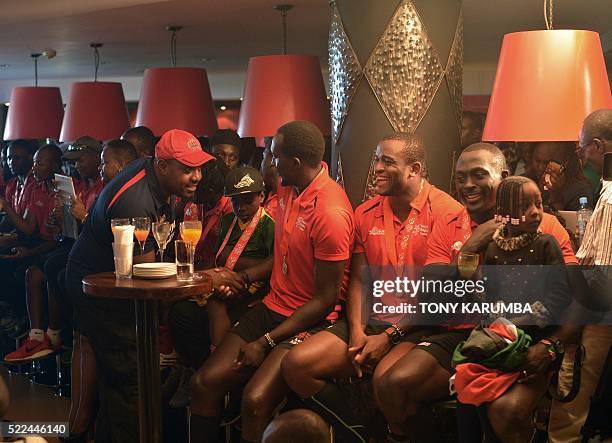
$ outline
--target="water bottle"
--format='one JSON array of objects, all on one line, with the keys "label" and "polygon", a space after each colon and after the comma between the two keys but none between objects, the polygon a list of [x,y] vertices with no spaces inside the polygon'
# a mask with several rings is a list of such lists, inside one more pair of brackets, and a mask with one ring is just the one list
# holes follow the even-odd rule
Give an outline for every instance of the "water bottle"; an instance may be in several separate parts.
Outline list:
[{"label": "water bottle", "polygon": [[577,223],[578,241],[581,245],[586,230],[586,226],[589,221],[592,214],[592,210],[587,206],[588,202],[587,197],[580,197],[579,202],[579,208],[577,212]]}]

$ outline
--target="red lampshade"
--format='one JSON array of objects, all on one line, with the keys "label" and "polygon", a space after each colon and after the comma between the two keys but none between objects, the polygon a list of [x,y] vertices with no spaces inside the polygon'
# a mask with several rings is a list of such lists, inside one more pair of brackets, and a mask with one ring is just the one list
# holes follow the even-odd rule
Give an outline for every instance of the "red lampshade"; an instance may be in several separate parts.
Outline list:
[{"label": "red lampshade", "polygon": [[577,140],[584,117],[598,109],[612,107],[612,99],[599,36],[596,32],[576,30],[547,30],[506,34],[504,38],[482,140],[493,141],[568,141]]},{"label": "red lampshade", "polygon": [[324,135],[330,135],[330,110],[327,98],[318,57],[302,55],[275,55],[250,58],[248,69],[243,101],[241,106],[238,132],[243,137],[258,137],[273,136],[279,127],[292,120],[307,120],[317,125]]},{"label": "red lampshade", "polygon": [[113,82],[80,82],[72,84],[71,91],[65,114],[60,137],[61,141],[71,142],[84,135],[88,135],[102,141],[119,138],[129,126],[127,110],[121,84]]},{"label": "red lampshade", "polygon": [[171,129],[181,129],[198,136],[211,135],[216,131],[217,125],[206,69],[196,68],[150,68],[145,71],[136,121],[136,126],[145,126],[151,129],[157,137]]},{"label": "red lampshade", "polygon": [[57,140],[59,136],[64,112],[60,89],[56,87],[15,87],[12,91],[4,135],[4,140],[29,139],[38,139],[51,138]]}]

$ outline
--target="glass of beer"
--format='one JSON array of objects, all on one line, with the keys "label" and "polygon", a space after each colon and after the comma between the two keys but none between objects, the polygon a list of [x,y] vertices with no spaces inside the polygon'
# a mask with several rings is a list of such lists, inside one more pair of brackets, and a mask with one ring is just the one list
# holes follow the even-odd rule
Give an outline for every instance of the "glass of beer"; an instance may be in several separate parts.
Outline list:
[{"label": "glass of beer", "polygon": [[141,251],[141,255],[145,254],[144,253],[144,249],[145,243],[150,231],[151,227],[151,220],[147,217],[136,217],[132,219],[132,224],[135,226],[134,235],[140,245]]},{"label": "glass of beer", "polygon": [[111,229],[114,236],[116,229],[117,226],[126,226],[131,225],[130,219],[126,218],[113,218],[115,219],[111,219]]},{"label": "glass of beer", "polygon": [[460,252],[457,263],[459,272],[462,278],[471,278],[474,274],[478,268],[480,255],[475,253],[464,252]]}]

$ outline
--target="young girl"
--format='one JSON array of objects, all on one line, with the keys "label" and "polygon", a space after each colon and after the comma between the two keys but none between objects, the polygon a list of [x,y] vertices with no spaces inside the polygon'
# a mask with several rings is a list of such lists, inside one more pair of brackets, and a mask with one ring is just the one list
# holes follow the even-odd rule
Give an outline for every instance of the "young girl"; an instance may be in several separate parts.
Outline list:
[{"label": "young girl", "polygon": [[540,265],[565,265],[562,252],[555,238],[548,234],[543,234],[539,229],[543,214],[542,197],[539,189],[535,182],[523,176],[511,176],[502,181],[497,192],[496,219],[502,223],[495,233],[486,250],[484,260],[484,265],[505,265],[487,267],[488,284],[487,297],[490,301],[529,303],[533,314],[515,320],[523,324],[536,325],[542,327],[550,323],[567,303],[566,288],[556,284],[547,284],[563,270],[562,266],[551,266],[544,268]]}]

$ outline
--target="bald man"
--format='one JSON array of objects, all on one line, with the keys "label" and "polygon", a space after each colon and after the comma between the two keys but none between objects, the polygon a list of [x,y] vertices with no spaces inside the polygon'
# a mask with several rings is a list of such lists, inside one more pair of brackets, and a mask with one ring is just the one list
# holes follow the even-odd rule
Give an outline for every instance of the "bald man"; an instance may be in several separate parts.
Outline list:
[{"label": "bald man", "polygon": [[[601,174],[603,167],[604,154],[612,152],[612,109],[602,109],[594,112],[585,118],[580,135],[577,153],[581,160],[589,165],[599,174]],[[597,202],[601,189],[601,183],[594,195],[594,198]]]}]

